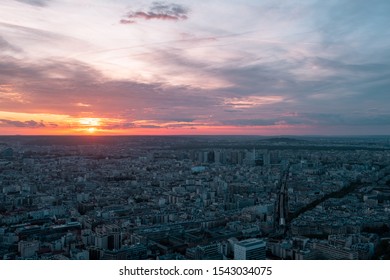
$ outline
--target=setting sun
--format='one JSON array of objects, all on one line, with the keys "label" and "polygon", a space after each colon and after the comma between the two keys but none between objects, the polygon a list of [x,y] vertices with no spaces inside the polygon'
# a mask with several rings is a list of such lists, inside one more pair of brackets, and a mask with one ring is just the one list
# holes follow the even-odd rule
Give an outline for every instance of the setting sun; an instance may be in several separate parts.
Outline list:
[{"label": "setting sun", "polygon": [[90,133],[95,133],[96,132],[96,128],[95,127],[91,127],[86,130]]},{"label": "setting sun", "polygon": [[97,132],[97,126],[98,128],[101,124],[101,119],[99,118],[81,118],[80,120],[79,118],[79,123],[81,126],[81,130],[90,134],[95,134],[93,133]]}]

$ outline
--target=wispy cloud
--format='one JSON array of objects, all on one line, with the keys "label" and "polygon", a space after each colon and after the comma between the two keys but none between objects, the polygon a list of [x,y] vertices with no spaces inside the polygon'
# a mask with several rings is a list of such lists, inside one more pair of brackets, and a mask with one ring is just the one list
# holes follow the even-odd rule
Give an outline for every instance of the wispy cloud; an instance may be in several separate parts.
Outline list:
[{"label": "wispy cloud", "polygon": [[125,24],[132,24],[137,22],[137,20],[172,20],[170,21],[186,20],[188,17],[188,9],[182,5],[171,3],[157,2],[153,2],[149,9],[145,10],[141,10],[131,11],[126,14],[120,21],[120,23]]},{"label": "wispy cloud", "polygon": [[222,121],[222,124],[226,125],[243,126],[266,126],[287,125],[312,125],[316,123],[316,122],[311,119],[305,117],[299,116],[292,116],[288,117],[284,116],[279,116],[272,118],[266,116],[262,118],[255,118],[251,119],[245,118],[230,119]]},{"label": "wispy cloud", "polygon": [[365,114],[359,114],[315,113],[293,113],[295,114],[290,114],[273,118],[256,118],[250,119],[244,118],[230,119],[220,122],[224,125],[245,126],[264,126],[287,125],[303,125],[312,127],[317,126],[357,126],[362,125],[383,126],[390,125],[390,114],[377,114],[373,115]]},{"label": "wispy cloud", "polygon": [[47,6],[50,1],[51,0],[15,0],[15,1],[27,4],[34,6],[37,6],[42,7]]},{"label": "wispy cloud", "polygon": [[166,121],[190,121],[195,119],[199,112],[210,113],[219,102],[218,97],[211,96],[208,91],[201,91],[185,87],[164,85],[157,83],[144,84],[132,81],[120,80],[107,80],[102,74],[85,64],[75,61],[50,60],[37,64],[16,59],[4,58],[0,63],[0,81],[8,81],[0,87],[0,92],[4,92],[0,104],[0,111],[27,112],[31,113],[48,112],[67,115],[74,117],[104,117],[121,119],[125,123],[129,123],[135,119],[152,119]]},{"label": "wispy cloud", "polygon": [[28,102],[20,92],[15,91],[12,85],[6,84],[0,84],[0,102],[7,102],[7,101],[19,103],[24,103]]},{"label": "wispy cloud", "polygon": [[21,49],[13,45],[6,40],[1,36],[0,37],[0,51],[8,51],[17,52],[21,52]]},{"label": "wispy cloud", "polygon": [[33,120],[25,121],[19,121],[3,119],[0,119],[0,126],[3,127],[17,127],[22,128],[20,127],[29,128],[39,128],[46,127],[46,126],[42,121],[38,122]]},{"label": "wispy cloud", "polygon": [[281,102],[285,99],[281,96],[245,96],[247,97],[242,97],[236,98],[238,97],[230,98],[225,98],[224,103],[224,105],[230,106],[234,108],[235,109],[241,109],[257,107],[265,105],[267,105]]},{"label": "wispy cloud", "polygon": [[84,103],[80,102],[79,102],[75,104],[76,106],[81,107],[89,107],[92,105]]}]

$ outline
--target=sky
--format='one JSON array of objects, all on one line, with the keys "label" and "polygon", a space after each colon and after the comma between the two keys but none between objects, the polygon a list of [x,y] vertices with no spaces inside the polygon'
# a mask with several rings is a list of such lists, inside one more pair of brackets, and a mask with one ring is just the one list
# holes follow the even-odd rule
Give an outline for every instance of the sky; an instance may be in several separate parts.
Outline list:
[{"label": "sky", "polygon": [[0,0],[0,134],[7,135],[211,135],[390,135],[390,0],[290,0],[216,0],[198,1],[186,0],[160,1],[132,0]]}]

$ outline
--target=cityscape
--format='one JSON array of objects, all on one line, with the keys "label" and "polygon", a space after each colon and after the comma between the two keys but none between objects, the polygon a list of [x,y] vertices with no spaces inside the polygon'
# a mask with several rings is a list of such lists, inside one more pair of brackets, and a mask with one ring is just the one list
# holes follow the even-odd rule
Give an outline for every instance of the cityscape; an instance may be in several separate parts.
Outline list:
[{"label": "cityscape", "polygon": [[223,136],[1,136],[0,142],[0,259],[81,260],[175,260],[284,259],[305,260],[346,259],[353,260],[390,259],[390,140],[389,136],[351,137],[293,137]]},{"label": "cityscape", "polygon": [[[14,264],[18,271],[29,272],[27,265],[45,265],[45,260],[63,260],[70,266],[82,260],[142,260],[149,265],[164,260],[325,260],[390,260],[390,35],[390,0],[289,1],[273,0],[1,0],[0,7],[0,257],[12,277],[16,277]],[[237,267],[240,274],[281,276],[280,272],[290,272],[285,261],[279,268],[264,261],[253,267]],[[134,266],[123,262],[120,266],[107,268],[122,276],[133,276]],[[216,261],[216,267],[203,269],[219,276],[234,276]],[[36,260],[19,269],[19,262],[5,260]],[[337,267],[326,264],[325,271],[335,273]],[[299,272],[294,268],[295,275],[311,277],[305,270]],[[52,265],[53,274],[67,270]],[[360,276],[380,270],[371,267]],[[309,266],[316,274],[320,266]],[[90,268],[84,271],[93,278]]]}]

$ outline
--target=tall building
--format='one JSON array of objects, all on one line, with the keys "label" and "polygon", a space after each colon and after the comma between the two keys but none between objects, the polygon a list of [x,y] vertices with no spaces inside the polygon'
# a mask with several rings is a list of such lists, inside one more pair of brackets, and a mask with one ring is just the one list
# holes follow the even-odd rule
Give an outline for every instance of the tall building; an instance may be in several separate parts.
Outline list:
[{"label": "tall building", "polygon": [[119,226],[115,225],[111,224],[113,225],[105,225],[104,228],[106,232],[107,236],[107,249],[110,250],[119,250],[121,247],[121,230]]},{"label": "tall building", "polygon": [[92,260],[100,260],[102,258],[103,254],[103,250],[100,249],[100,248],[93,246],[91,247],[89,247],[89,259]]},{"label": "tall building", "polygon": [[246,239],[234,244],[234,259],[237,260],[265,260],[266,258],[266,243],[264,240],[255,238],[250,238],[252,239]]},{"label": "tall building", "polygon": [[357,251],[354,251],[349,248],[342,247],[338,247],[333,245],[331,245],[326,242],[316,242],[318,243],[314,243],[313,248],[319,255],[319,259],[340,260],[357,260],[359,256]]},{"label": "tall building", "polygon": [[189,248],[186,251],[186,255],[189,259],[200,260],[219,260],[223,259],[223,257],[220,251],[220,245],[216,243],[212,243],[214,244],[203,245],[201,246],[199,245],[195,247]]},{"label": "tall building", "polygon": [[95,238],[95,245],[97,248],[105,250],[108,249],[108,236],[106,234],[102,233],[98,233]]},{"label": "tall building", "polygon": [[22,258],[30,258],[34,256],[38,251],[40,247],[40,242],[36,240],[32,241],[20,241],[18,244],[18,250]]}]

